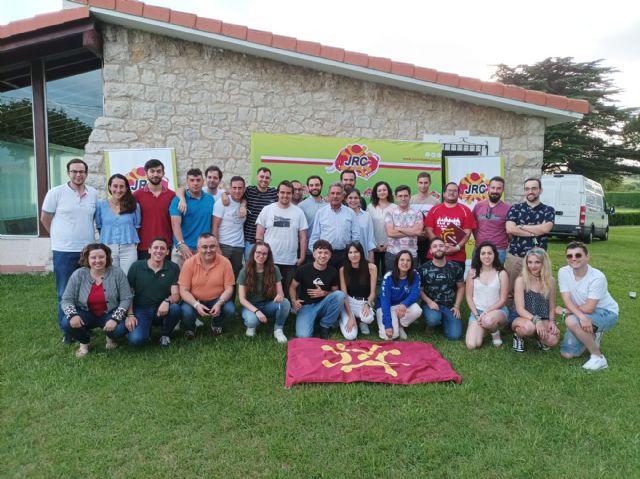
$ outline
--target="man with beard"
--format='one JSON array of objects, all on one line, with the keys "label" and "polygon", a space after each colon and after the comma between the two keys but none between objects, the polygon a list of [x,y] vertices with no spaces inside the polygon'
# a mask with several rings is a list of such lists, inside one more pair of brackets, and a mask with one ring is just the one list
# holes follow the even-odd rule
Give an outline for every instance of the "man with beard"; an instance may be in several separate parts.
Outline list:
[{"label": "man with beard", "polygon": [[421,296],[423,303],[423,313],[428,329],[442,324],[445,337],[450,340],[459,340],[462,335],[462,325],[460,309],[465,290],[464,279],[464,265],[454,261],[448,261],[446,255],[446,244],[440,237],[434,237],[431,241],[429,253],[432,259],[423,264],[420,269],[422,289]]},{"label": "man with beard", "polygon": [[[343,170],[340,175],[340,181],[343,186],[345,191],[349,191],[356,188],[356,173],[352,170]],[[361,210],[366,212],[367,208],[367,204],[363,196],[360,200],[361,206]]]},{"label": "man with beard", "polygon": [[165,172],[163,163],[156,159],[149,159],[144,166],[148,181],[144,187],[135,191],[133,195],[140,206],[142,219],[139,231],[138,260],[148,259],[151,239],[158,237],[164,238],[170,243],[172,239],[172,230],[169,209],[172,200],[175,196],[174,192],[168,189],[162,182]]},{"label": "man with beard", "polygon": [[410,208],[411,190],[408,185],[398,185],[394,191],[397,207],[387,212],[384,219],[387,242],[385,256],[385,267],[386,271],[392,271],[394,267],[397,254],[401,251],[406,250],[410,252],[414,260],[414,264],[417,264],[417,237],[423,233],[423,220],[422,213]]},{"label": "man with beard", "polygon": [[504,264],[506,256],[506,250],[509,243],[509,239],[506,228],[507,215],[512,205],[501,200],[502,195],[504,191],[504,179],[498,175],[490,179],[488,190],[488,199],[476,203],[472,211],[477,226],[473,231],[476,245],[486,241],[493,243],[497,249],[500,262]]},{"label": "man with beard", "polygon": [[[417,176],[417,181],[418,193],[417,193],[411,197],[410,206],[413,210],[421,212],[423,217],[423,222],[431,208],[439,204],[439,199],[430,192],[431,180],[430,173],[422,171]],[[422,264],[426,259],[428,253],[429,241],[425,231],[418,237],[418,264]]]},{"label": "man with beard", "polygon": [[547,250],[547,235],[553,227],[555,216],[554,208],[540,202],[540,196],[542,192],[541,181],[537,178],[527,178],[524,183],[526,201],[514,204],[509,210],[506,225],[506,233],[511,237],[504,265],[510,279],[510,293],[512,293],[515,281],[521,271],[525,255],[532,247],[540,247]]},{"label": "man with beard", "polygon": [[[322,196],[323,182],[322,178],[316,175],[313,175],[308,177],[306,182],[309,195],[306,199],[299,203],[298,206],[304,213],[308,226],[308,237],[310,237],[312,233],[312,229],[317,210],[328,203],[325,200]],[[310,252],[307,252],[306,257],[306,263],[309,263],[313,262],[313,258]]]},{"label": "man with beard", "polygon": [[[216,203],[220,201],[222,202],[224,206],[229,206],[229,196],[226,191],[219,187],[223,177],[223,171],[217,166],[213,165],[208,167],[205,171],[204,176],[206,185],[202,190],[214,197]],[[184,214],[187,209],[187,201],[185,195],[185,188],[178,188],[176,191],[176,195],[179,199],[178,208],[179,212]]]},{"label": "man with beard", "polygon": [[[469,239],[472,231],[476,226],[475,220],[469,208],[458,202],[459,188],[455,182],[450,182],[445,187],[443,196],[444,202],[432,208],[428,213],[424,223],[426,233],[430,241],[439,236],[445,243],[445,252],[448,261],[455,261],[461,264],[463,268],[466,260],[465,246]],[[431,249],[427,257],[431,258]]]}]

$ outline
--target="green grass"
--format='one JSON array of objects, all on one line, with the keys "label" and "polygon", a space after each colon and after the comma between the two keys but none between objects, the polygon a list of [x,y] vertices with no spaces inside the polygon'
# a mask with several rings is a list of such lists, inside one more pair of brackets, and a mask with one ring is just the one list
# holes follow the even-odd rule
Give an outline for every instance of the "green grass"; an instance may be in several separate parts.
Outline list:
[{"label": "green grass", "polygon": [[[613,228],[608,242],[595,241],[590,247],[593,265],[607,272],[610,291],[622,308],[619,325],[604,336],[602,345],[611,367],[607,370],[589,374],[579,367],[586,360],[563,361],[556,350],[545,354],[529,342],[526,354],[518,355],[510,351],[510,334],[501,351],[488,346],[468,353],[461,342],[447,342],[440,334],[426,339],[422,325],[409,329],[410,339],[431,341],[463,378],[463,384],[431,384],[408,386],[365,384],[300,385],[284,390],[286,352],[265,329],[253,340],[244,337],[239,319],[220,340],[204,334],[191,344],[178,339],[169,350],[161,350],[155,343],[137,351],[125,346],[107,353],[101,332],[93,336],[94,351],[82,361],[73,356],[74,347],[62,347],[54,319],[54,289],[52,276],[0,276],[3,329],[1,343],[2,372],[0,462],[0,477],[112,477],[116,478],[207,477],[574,477],[640,477],[640,435],[637,322],[640,311],[637,300],[628,298],[628,290],[638,290],[637,249],[640,227]],[[564,241],[552,240],[550,250],[555,268],[563,263]],[[292,337],[292,323],[285,330]]]}]

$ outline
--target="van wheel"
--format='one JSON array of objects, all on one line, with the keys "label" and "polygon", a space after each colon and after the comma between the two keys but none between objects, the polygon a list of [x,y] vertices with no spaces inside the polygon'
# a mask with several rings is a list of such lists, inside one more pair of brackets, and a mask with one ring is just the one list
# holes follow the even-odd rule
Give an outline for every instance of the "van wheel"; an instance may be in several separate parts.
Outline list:
[{"label": "van wheel", "polygon": [[606,228],[604,234],[600,237],[601,241],[607,241],[608,239],[609,234],[609,230],[610,229]]},{"label": "van wheel", "polygon": [[583,238],[584,243],[588,244],[592,243],[593,239],[593,229],[590,229],[588,233]]}]

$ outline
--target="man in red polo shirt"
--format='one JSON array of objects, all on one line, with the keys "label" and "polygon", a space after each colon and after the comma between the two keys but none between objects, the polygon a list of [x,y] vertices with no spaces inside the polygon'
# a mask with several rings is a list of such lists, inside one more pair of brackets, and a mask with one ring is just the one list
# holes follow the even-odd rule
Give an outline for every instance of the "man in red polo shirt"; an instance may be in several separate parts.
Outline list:
[{"label": "man in red polo shirt", "polygon": [[138,260],[149,259],[149,250],[151,239],[158,237],[164,237],[171,245],[173,236],[169,211],[169,207],[175,193],[162,184],[165,172],[163,163],[156,159],[149,159],[144,166],[148,181],[144,187],[134,192],[134,197],[140,206],[142,219],[139,231]]},{"label": "man in red polo shirt", "polygon": [[[426,235],[431,240],[437,237],[442,238],[446,244],[445,253],[447,261],[455,261],[461,263],[463,267],[466,260],[465,246],[469,239],[472,231],[477,225],[470,209],[465,205],[458,203],[459,187],[455,182],[450,182],[445,187],[443,194],[444,202],[431,208],[424,221]],[[428,257],[432,258],[430,250]]]}]

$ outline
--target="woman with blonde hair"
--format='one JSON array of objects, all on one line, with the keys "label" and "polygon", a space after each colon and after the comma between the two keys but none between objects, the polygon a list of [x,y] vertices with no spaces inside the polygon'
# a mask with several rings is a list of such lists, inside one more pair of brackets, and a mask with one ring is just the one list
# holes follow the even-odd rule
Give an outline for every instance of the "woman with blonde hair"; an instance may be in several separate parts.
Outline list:
[{"label": "woman with blonde hair", "polygon": [[540,248],[536,247],[529,250],[524,257],[522,272],[515,281],[514,292],[514,302],[517,314],[511,326],[514,333],[513,340],[513,350],[520,353],[524,352],[524,337],[536,337],[539,348],[546,351],[555,346],[559,342],[560,333],[555,322],[555,282],[552,275],[551,263],[547,252]]}]

